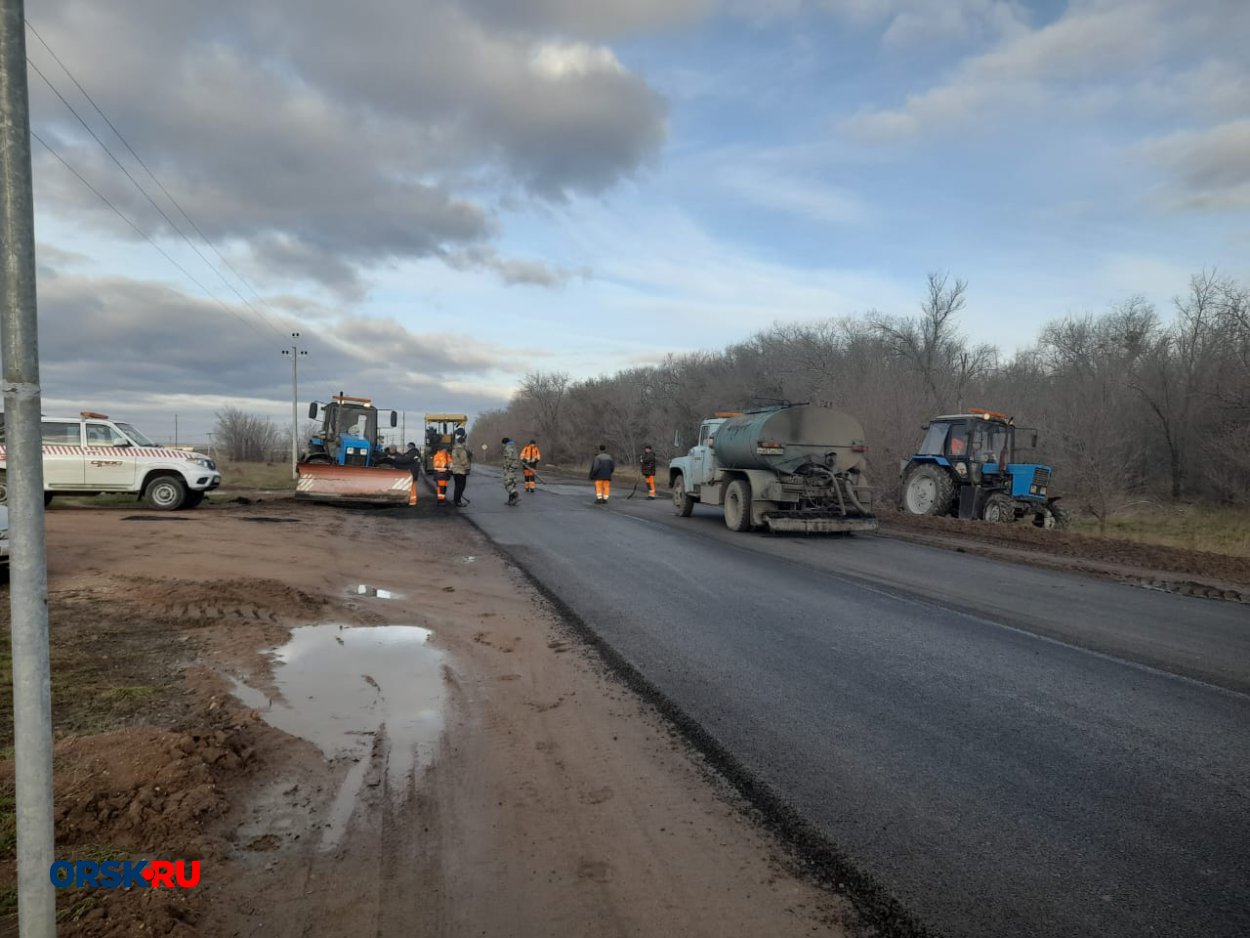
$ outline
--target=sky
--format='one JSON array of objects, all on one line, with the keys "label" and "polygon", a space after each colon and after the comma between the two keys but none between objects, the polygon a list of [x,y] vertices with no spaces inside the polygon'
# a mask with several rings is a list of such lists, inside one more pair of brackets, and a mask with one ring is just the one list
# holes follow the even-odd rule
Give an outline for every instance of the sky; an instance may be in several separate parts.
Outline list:
[{"label": "sky", "polygon": [[528,371],[565,371],[576,380],[661,361],[666,354],[719,349],[774,324],[880,312],[914,316],[931,270],[968,281],[964,334],[1010,353],[1033,343],[1043,322],[1143,294],[1165,316],[1192,274],[1207,268],[1250,282],[1250,2],[1232,0],[409,0],[26,0],[44,412],[100,411],[133,421],[155,438],[203,439],[224,406],[290,421],[292,332],[300,332],[300,407],[341,390],[414,415],[427,411],[478,412],[504,404]]}]

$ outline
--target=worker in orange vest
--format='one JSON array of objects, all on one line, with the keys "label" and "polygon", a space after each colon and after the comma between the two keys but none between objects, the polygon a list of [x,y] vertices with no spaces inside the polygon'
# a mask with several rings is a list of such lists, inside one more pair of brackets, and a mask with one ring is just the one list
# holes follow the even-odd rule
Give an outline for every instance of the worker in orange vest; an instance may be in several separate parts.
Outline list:
[{"label": "worker in orange vest", "polygon": [[525,491],[531,495],[536,491],[536,469],[541,459],[541,452],[535,440],[531,439],[527,445],[521,450],[519,457],[522,463]]},{"label": "worker in orange vest", "polygon": [[438,505],[446,505],[447,487],[451,477],[452,458],[445,445],[441,446],[434,456],[433,461],[437,499]]}]

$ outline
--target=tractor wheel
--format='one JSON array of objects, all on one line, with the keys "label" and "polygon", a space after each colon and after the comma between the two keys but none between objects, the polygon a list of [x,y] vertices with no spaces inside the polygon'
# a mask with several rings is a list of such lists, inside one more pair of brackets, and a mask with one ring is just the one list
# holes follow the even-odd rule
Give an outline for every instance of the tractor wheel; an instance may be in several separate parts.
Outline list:
[{"label": "tractor wheel", "polygon": [[688,517],[692,514],[694,502],[686,490],[683,476],[678,474],[672,485],[672,498],[675,514],[680,517]]},{"label": "tractor wheel", "polygon": [[923,463],[914,468],[908,476],[904,485],[903,502],[905,508],[910,514],[937,516],[949,514],[955,490],[954,482],[950,475],[941,467],[931,463]]},{"label": "tractor wheel", "polygon": [[1040,526],[1047,529],[1058,528],[1064,527],[1069,523],[1070,517],[1066,509],[1056,503],[1050,503],[1039,516],[1042,520]]},{"label": "tractor wheel", "polygon": [[333,460],[326,454],[312,454],[304,461],[308,464],[314,464],[325,465],[332,464]]},{"label": "tractor wheel", "polygon": [[726,525],[732,530],[739,532],[749,531],[751,527],[751,492],[749,483],[741,478],[730,483],[726,491],[724,503],[724,517]]},{"label": "tractor wheel", "polygon": [[1001,494],[995,494],[990,496],[986,502],[983,512],[984,520],[991,523],[1009,523],[1014,522],[1016,517],[1015,508],[1015,502],[1008,496]]}]

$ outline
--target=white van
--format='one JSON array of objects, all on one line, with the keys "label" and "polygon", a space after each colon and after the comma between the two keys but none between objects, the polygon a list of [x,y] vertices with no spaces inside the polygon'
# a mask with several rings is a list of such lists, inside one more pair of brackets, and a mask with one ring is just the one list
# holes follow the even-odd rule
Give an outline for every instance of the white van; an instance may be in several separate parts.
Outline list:
[{"label": "white van", "polygon": [[[219,486],[221,478],[213,459],[198,453],[164,448],[153,442],[130,424],[112,420],[103,414],[84,412],[77,418],[44,417],[41,422],[45,499],[45,505],[56,495],[86,496],[108,493],[134,493],[154,510],[171,510],[195,507],[202,502],[206,494]],[[0,501],[7,501],[7,455],[3,443],[3,417],[0,413]]]}]

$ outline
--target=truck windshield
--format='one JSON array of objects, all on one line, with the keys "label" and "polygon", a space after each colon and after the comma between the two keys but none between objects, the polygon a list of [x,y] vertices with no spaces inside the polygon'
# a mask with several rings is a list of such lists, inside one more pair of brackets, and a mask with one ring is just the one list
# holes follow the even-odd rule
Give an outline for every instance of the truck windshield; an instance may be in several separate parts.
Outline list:
[{"label": "truck windshield", "polygon": [[158,447],[159,445],[148,438],[134,427],[126,423],[117,422],[116,425],[136,446],[143,447]]}]

